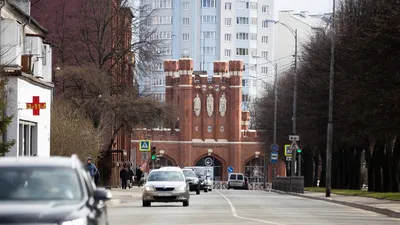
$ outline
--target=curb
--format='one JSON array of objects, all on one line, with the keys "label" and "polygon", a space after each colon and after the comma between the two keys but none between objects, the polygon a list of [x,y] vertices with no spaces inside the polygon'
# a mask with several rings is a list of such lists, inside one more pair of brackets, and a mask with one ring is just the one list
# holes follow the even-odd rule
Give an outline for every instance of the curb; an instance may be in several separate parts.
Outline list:
[{"label": "curb", "polygon": [[385,215],[389,217],[396,218],[400,218],[400,213],[389,209],[384,208],[380,208],[367,205],[365,205],[357,203],[353,203],[344,201],[334,200],[330,198],[324,198],[308,196],[300,194],[286,192],[275,190],[271,191],[275,193],[288,195],[300,197],[314,200],[318,200],[328,202],[334,203],[351,207],[360,209],[377,213]]},{"label": "curb", "polygon": [[122,203],[122,200],[120,199],[112,199],[110,200],[106,203],[108,207],[109,206],[113,206],[118,205]]}]

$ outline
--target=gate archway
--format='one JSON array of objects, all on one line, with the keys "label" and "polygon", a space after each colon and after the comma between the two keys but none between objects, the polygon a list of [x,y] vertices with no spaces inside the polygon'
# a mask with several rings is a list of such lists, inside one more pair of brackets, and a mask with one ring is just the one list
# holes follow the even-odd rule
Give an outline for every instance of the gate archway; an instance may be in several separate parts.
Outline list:
[{"label": "gate archway", "polygon": [[262,182],[264,181],[264,177],[263,173],[264,169],[264,161],[262,158],[258,157],[258,158],[255,157],[251,159],[245,164],[245,176],[247,176],[248,177],[250,182]]},{"label": "gate archway", "polygon": [[[169,166],[176,166],[175,162],[171,159],[168,157],[167,157],[164,155],[163,157],[159,157],[154,163],[156,169],[157,168]],[[150,170],[154,169],[153,166],[153,164],[151,160],[148,163],[148,167]]]},{"label": "gate archway", "polygon": [[212,168],[213,172],[213,180],[216,181],[220,181],[222,180],[223,170],[223,165],[221,161],[217,158],[213,156],[205,156],[201,158],[196,162],[195,166],[210,167]]}]

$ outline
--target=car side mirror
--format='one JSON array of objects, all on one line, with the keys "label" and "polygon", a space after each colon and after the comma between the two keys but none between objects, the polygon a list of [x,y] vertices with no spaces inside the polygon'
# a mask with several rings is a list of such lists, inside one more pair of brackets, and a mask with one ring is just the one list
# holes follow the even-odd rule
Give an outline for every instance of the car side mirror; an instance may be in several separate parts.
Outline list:
[{"label": "car side mirror", "polygon": [[94,192],[94,199],[98,201],[103,200],[103,201],[107,201],[111,199],[112,199],[112,194],[110,190],[104,189],[96,189]]},{"label": "car side mirror", "polygon": [[198,178],[201,178],[201,176],[198,176]]},{"label": "car side mirror", "polygon": [[188,182],[191,180],[189,178],[185,178],[185,181]]}]

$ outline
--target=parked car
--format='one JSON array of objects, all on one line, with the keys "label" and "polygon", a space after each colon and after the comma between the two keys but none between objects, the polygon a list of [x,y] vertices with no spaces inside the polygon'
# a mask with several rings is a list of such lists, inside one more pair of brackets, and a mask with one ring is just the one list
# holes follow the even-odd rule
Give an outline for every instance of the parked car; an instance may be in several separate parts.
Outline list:
[{"label": "parked car", "polygon": [[188,179],[186,179],[184,174],[181,168],[177,167],[161,167],[163,168],[153,170],[148,174],[146,185],[145,183],[142,198],[142,207],[150,207],[152,202],[182,202],[185,207],[189,206],[189,201],[190,197]]},{"label": "parked car", "polygon": [[85,169],[79,158],[75,155],[71,157],[0,157],[0,221],[4,223],[23,224],[29,224],[34,222],[36,224],[81,224],[108,225],[108,218],[106,201],[111,199],[112,195],[109,190],[97,188],[93,180]]},{"label": "parked car", "polygon": [[198,177],[199,179],[200,185],[200,189],[203,190],[205,191],[203,192],[207,192],[212,190],[213,183],[211,179],[210,178],[210,174],[207,174],[207,170],[206,167],[202,167],[196,166],[194,167],[186,167],[183,169],[193,169]]},{"label": "parked car", "polygon": [[200,194],[200,184],[199,179],[196,175],[195,171],[192,169],[184,169],[182,170],[185,176],[188,181],[189,185],[189,190],[191,191],[195,191],[197,196],[198,195]]}]

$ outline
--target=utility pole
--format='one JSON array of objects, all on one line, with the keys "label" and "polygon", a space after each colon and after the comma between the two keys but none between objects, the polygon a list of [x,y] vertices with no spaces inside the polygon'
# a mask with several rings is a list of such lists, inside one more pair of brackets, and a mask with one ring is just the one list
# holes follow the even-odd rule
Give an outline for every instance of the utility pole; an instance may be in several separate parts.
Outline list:
[{"label": "utility pole", "polygon": [[334,79],[335,51],[335,10],[336,2],[337,1],[333,0],[333,8],[331,24],[332,29],[331,44],[330,70],[329,83],[329,116],[327,130],[327,138],[326,161],[326,197],[331,197],[331,169],[332,153],[333,131],[333,103]]},{"label": "utility pole", "polygon": [[[295,53],[294,58],[295,56],[294,65],[294,79],[293,98],[293,112],[292,125],[293,123],[292,131],[293,135],[296,135],[297,131],[297,105],[297,69],[298,49],[298,33],[296,28],[294,32],[295,40]],[[291,171],[291,176],[295,176],[296,168],[296,150],[293,150],[292,152]]]},{"label": "utility pole", "polygon": [[[275,65],[275,69],[274,86],[274,115],[273,138],[273,142],[275,145],[276,141],[277,123],[277,104],[278,96],[277,87],[278,69],[277,62]],[[276,170],[275,163],[273,166],[273,176],[275,179]]]}]

